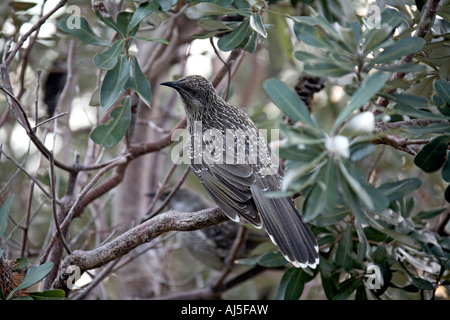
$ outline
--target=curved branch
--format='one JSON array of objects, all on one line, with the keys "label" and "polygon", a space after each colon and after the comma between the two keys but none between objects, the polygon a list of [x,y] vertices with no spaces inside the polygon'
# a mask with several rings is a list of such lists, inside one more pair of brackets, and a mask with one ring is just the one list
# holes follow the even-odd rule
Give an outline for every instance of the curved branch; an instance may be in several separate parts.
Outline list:
[{"label": "curved branch", "polygon": [[171,231],[183,231],[196,230],[211,226],[219,223],[228,220],[225,214],[217,207],[213,207],[201,211],[188,213],[183,213],[172,210],[167,211],[131,229],[105,244],[89,251],[84,251],[78,250],[74,252],[66,257],[59,272],[59,275],[54,284],[54,288],[66,288],[66,281],[68,277],[67,268],[74,265],[80,268],[81,272],[100,267],[128,253],[142,244],[150,242],[163,233]]}]

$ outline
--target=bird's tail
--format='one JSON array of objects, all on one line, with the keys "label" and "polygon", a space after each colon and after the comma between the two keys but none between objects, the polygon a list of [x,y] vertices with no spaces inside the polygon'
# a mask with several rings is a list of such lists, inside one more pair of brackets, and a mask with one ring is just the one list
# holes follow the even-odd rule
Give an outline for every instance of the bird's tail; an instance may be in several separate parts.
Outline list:
[{"label": "bird's tail", "polygon": [[269,198],[265,196],[263,190],[256,185],[252,186],[253,198],[265,228],[271,239],[279,248],[284,257],[296,267],[304,268],[308,267],[315,268],[319,262],[318,253],[318,245],[312,232],[303,220],[295,206],[293,200],[288,198]]}]

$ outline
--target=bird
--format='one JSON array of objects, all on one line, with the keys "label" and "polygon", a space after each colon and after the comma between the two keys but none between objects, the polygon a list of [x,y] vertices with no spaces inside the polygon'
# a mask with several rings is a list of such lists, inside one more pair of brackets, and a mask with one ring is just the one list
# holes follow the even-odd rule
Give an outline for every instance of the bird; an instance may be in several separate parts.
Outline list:
[{"label": "bird", "polygon": [[314,235],[296,208],[293,199],[289,197],[268,197],[267,193],[281,190],[283,170],[278,157],[271,151],[270,146],[249,116],[242,110],[228,103],[218,95],[213,85],[201,75],[188,75],[178,80],[159,83],[177,91],[183,103],[187,120],[187,128],[190,138],[190,142],[188,151],[190,166],[194,174],[200,181],[210,196],[220,209],[234,222],[247,222],[257,228],[263,228],[286,259],[297,268],[316,268],[319,262],[318,246]]},{"label": "bird", "polygon": [[[215,270],[223,270],[241,225],[229,220],[219,224],[193,231],[182,231],[178,233],[178,238],[181,244],[194,258],[205,266]],[[210,201],[207,201],[200,193],[189,188],[180,188],[174,195],[168,203],[169,208],[173,209],[180,212],[193,212],[206,209],[210,206]],[[238,259],[251,257],[252,251],[260,245],[268,240],[267,234],[255,229],[247,228],[246,237],[241,246],[237,256]],[[165,198],[168,194],[164,193],[162,198]]]}]

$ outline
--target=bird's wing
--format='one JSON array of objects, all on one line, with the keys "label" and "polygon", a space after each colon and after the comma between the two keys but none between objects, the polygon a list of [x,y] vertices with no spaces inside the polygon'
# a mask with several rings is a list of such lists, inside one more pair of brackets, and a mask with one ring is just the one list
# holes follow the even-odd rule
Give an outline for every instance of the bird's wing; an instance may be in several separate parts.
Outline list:
[{"label": "bird's wing", "polygon": [[257,212],[256,207],[252,199],[252,194],[250,188],[255,182],[255,177],[252,166],[245,164],[216,164],[209,166],[205,164],[192,164],[193,171],[200,180],[210,195],[216,203],[231,220],[240,221],[240,216],[256,227],[261,227],[261,220]]}]

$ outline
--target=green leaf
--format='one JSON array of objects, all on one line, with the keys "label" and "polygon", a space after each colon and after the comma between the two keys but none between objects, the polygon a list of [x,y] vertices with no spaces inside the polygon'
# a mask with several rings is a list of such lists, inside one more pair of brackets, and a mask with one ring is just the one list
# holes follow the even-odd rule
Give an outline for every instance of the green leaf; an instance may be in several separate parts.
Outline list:
[{"label": "green leaf", "polygon": [[251,14],[251,9],[244,8],[240,9],[233,9],[227,8],[217,5],[213,3],[202,2],[190,7],[186,11],[186,16],[191,19],[196,20],[208,16],[223,15],[238,14],[242,15],[247,16]]},{"label": "green leaf", "polygon": [[[282,147],[287,148],[295,146],[298,150],[300,152],[306,153],[303,147],[313,145],[323,145],[325,139],[311,136],[307,130],[302,130],[302,132],[298,132],[283,124],[280,124],[280,128],[281,134],[288,140],[283,143]],[[311,149],[311,153],[315,154],[319,154],[319,151],[316,149]],[[313,155],[309,154],[304,156],[310,157]],[[300,159],[305,158],[300,156]],[[297,159],[293,160],[302,161]]]},{"label": "green leaf", "polygon": [[256,49],[259,37],[257,33],[255,32],[251,32],[247,42],[243,47],[244,50],[250,53],[253,53]]},{"label": "green leaf", "polygon": [[334,124],[333,131],[354,111],[362,106],[371,99],[374,95],[378,93],[380,89],[384,86],[389,77],[387,74],[380,72],[375,72],[365,79],[360,88],[354,93],[346,107],[340,112]]},{"label": "green leaf", "polygon": [[298,60],[306,63],[319,62],[327,61],[331,61],[331,59],[328,59],[310,52],[304,51],[295,51],[294,53],[294,57]]},{"label": "green leaf", "polygon": [[428,106],[428,101],[425,97],[416,95],[406,94],[397,94],[393,93],[395,94],[391,94],[392,99],[397,102],[401,104],[410,106],[418,108],[427,108]]},{"label": "green leaf", "polygon": [[[294,30],[296,35],[299,40],[309,45],[319,48],[333,50],[333,44],[330,42],[328,37],[323,33],[321,29],[307,23],[302,23],[294,25]],[[300,17],[303,18],[312,18],[310,17]],[[317,24],[317,20],[313,22]]]},{"label": "green leaf", "polygon": [[25,11],[34,7],[38,4],[34,2],[18,1],[11,1],[7,4],[14,8],[14,10],[19,11]]},{"label": "green leaf", "polygon": [[400,39],[393,44],[384,48],[384,50],[374,58],[371,62],[371,64],[375,64],[382,63],[391,62],[400,58],[406,55],[418,52],[418,51],[422,50],[425,44],[425,39],[418,37],[409,37]]},{"label": "green leaf", "polygon": [[450,135],[442,135],[434,139],[423,147],[421,151],[416,155],[414,159],[414,163],[420,168],[428,173],[433,172],[441,168],[444,164],[446,160],[448,144],[450,141]]},{"label": "green leaf", "polygon": [[282,82],[275,78],[270,78],[264,82],[264,88],[266,92],[272,101],[291,119],[296,122],[300,120],[303,124],[308,125],[313,127],[317,127],[317,126],[311,117],[310,113],[307,107],[294,91],[293,91]]},{"label": "green leaf", "polygon": [[198,23],[198,25],[207,31],[217,31],[215,30],[228,31],[233,29],[231,28],[223,22],[222,21],[212,20],[200,20]]},{"label": "green leaf", "polygon": [[100,69],[106,70],[110,70],[114,68],[123,49],[125,44],[125,40],[124,39],[116,41],[110,48],[109,48],[102,53],[96,54],[94,57],[93,61],[96,66]]},{"label": "green leaf", "polygon": [[175,5],[177,4],[178,0],[155,0],[161,7],[161,11],[165,12],[169,10]]},{"label": "green leaf", "polygon": [[348,208],[343,209],[337,208],[335,209],[334,209],[330,212],[325,212],[323,213],[313,221],[311,221],[312,224],[318,227],[324,227],[337,224],[338,222],[343,220],[346,216],[348,216],[351,212]]},{"label": "green leaf", "polygon": [[10,195],[6,200],[0,209],[0,238],[2,238],[4,233],[6,230],[8,225],[9,213],[14,196],[15,195]]},{"label": "green leaf", "polygon": [[427,126],[423,127],[424,126],[411,126],[407,128],[403,129],[404,130],[409,133],[418,136],[420,136],[431,133],[449,133],[450,131],[450,125],[446,123],[432,123]]},{"label": "green leaf", "polygon": [[130,73],[130,77],[126,83],[125,88],[129,88],[134,90],[139,96],[147,105],[149,108],[151,105],[151,88],[150,84],[148,80],[140,68],[138,60],[135,56],[131,56]]},{"label": "green leaf", "polygon": [[140,22],[148,16],[159,8],[159,4],[157,2],[151,1],[153,2],[147,2],[143,4],[140,5],[135,11],[132,16],[127,28],[127,33],[130,33],[136,26],[140,24]]},{"label": "green leaf", "polygon": [[100,88],[100,100],[103,110],[107,110],[112,107],[117,100],[119,98],[130,75],[129,66],[128,60],[126,55],[122,54],[119,58],[118,62],[112,70],[107,71]]},{"label": "green leaf", "polygon": [[421,290],[433,290],[436,288],[435,287],[432,282],[419,278],[414,277],[403,264],[400,264],[400,265],[403,269],[408,279],[412,285]]},{"label": "green leaf", "polygon": [[135,39],[141,41],[148,41],[155,42],[168,45],[169,43],[170,42],[166,39],[162,38],[150,38],[138,36],[130,36],[131,39]]},{"label": "green leaf", "polygon": [[[93,32],[85,18],[81,17],[67,16],[58,21],[58,27],[63,31],[79,38],[83,42],[87,44],[91,44],[101,46],[111,46],[111,42],[99,37]],[[80,21],[78,26],[76,21]],[[75,21],[75,18],[80,19]]]},{"label": "green leaf", "polygon": [[446,201],[450,203],[450,185],[448,185],[445,190],[444,193],[444,197]]},{"label": "green leaf", "polygon": [[223,51],[229,51],[235,48],[241,44],[245,38],[249,29],[249,21],[248,19],[244,21],[238,26],[238,27],[231,32],[221,37],[217,43],[218,47]]},{"label": "green leaf", "polygon": [[259,257],[255,257],[257,258],[246,258],[236,259],[235,262],[236,264],[248,266],[254,266],[258,264]]},{"label": "green leaf", "polygon": [[416,108],[411,106],[401,104],[397,104],[395,105],[394,105],[393,109],[400,114],[405,115],[422,118],[433,120],[441,120],[450,118],[450,117],[432,113],[432,112]]},{"label": "green leaf", "polygon": [[385,183],[378,187],[379,190],[389,198],[389,201],[393,201],[398,200],[410,193],[414,190],[418,189],[421,185],[420,179],[414,178],[408,178],[406,179],[388,183]]},{"label": "green leaf", "polygon": [[364,46],[364,53],[368,53],[374,50],[383,45],[390,36],[392,34],[392,30],[391,28],[387,29],[381,28],[382,29],[373,28],[371,29],[370,29],[365,38],[363,48]]},{"label": "green leaf", "polygon": [[381,65],[375,66],[376,69],[381,71],[394,72],[404,73],[417,72],[423,72],[426,70],[426,66],[424,65],[408,63],[402,64],[397,64],[393,64],[385,65]]},{"label": "green leaf", "polygon": [[268,252],[260,257],[258,260],[258,264],[265,267],[270,267],[274,268],[284,266],[287,262],[283,255],[279,252]]},{"label": "green leaf", "polygon": [[353,260],[352,256],[353,246],[352,235],[353,229],[351,225],[349,225],[344,232],[341,238],[336,252],[335,261],[336,265],[342,267],[347,271],[352,269],[353,265]]},{"label": "green leaf", "polygon": [[427,219],[431,219],[442,213],[445,209],[446,208],[440,208],[436,209],[433,209],[424,211],[420,211],[414,218],[421,219],[419,220]]},{"label": "green leaf", "polygon": [[334,208],[338,198],[338,189],[336,175],[336,167],[332,158],[330,158],[327,163],[321,171],[320,173],[320,177],[326,187],[326,208],[330,209]]},{"label": "green leaf", "polygon": [[126,34],[124,34],[120,27],[117,24],[111,17],[106,17],[101,14],[97,9],[95,12],[95,13],[97,17],[101,21],[106,25],[117,32],[117,33],[123,37],[126,37]]},{"label": "green leaf", "polygon": [[22,257],[14,260],[13,269],[14,272],[20,271],[26,268],[27,267],[29,262],[27,258]]},{"label": "green leaf", "polygon": [[350,150],[350,156],[349,160],[352,162],[356,162],[361,160],[373,153],[376,149],[375,145],[371,143],[356,143],[351,145]]},{"label": "green leaf", "polygon": [[314,220],[322,211],[325,207],[327,203],[327,196],[328,192],[326,184],[320,180],[317,180],[308,193],[305,198],[303,206],[303,215],[304,219],[308,222]]},{"label": "green leaf", "polygon": [[[230,2],[232,3],[238,8],[244,8],[251,9],[252,7],[248,0],[234,0]],[[227,5],[223,5],[221,6],[225,6]],[[226,1],[227,3],[227,0]]]},{"label": "green leaf", "polygon": [[304,66],[304,72],[305,72],[313,76],[320,77],[326,76],[335,77],[340,77],[347,74],[354,72],[354,70],[352,69],[345,69],[340,66],[333,63],[327,62],[320,62],[322,63],[306,64]]},{"label": "green leaf", "polygon": [[318,156],[320,155],[320,152],[316,150],[312,149],[305,152],[305,150],[299,149],[297,145],[292,145],[290,146],[282,146],[279,150],[279,157],[285,159],[289,159],[294,160],[298,162],[309,162],[313,160]]},{"label": "green leaf", "polygon": [[324,164],[322,162],[325,157],[326,157],[327,153],[325,150],[309,163],[303,163],[298,166],[291,168],[288,169],[285,174],[282,183],[282,191],[287,191],[291,183],[300,177],[308,173],[312,170]]},{"label": "green leaf", "polygon": [[393,230],[395,226],[388,224],[388,226],[380,219],[375,219],[370,212],[366,216],[367,220],[371,227],[389,236],[395,240],[406,245],[415,249],[421,249],[421,245],[414,239],[407,234],[399,233]]},{"label": "green leaf", "polygon": [[358,262],[362,262],[366,257],[370,257],[371,250],[368,241],[361,224],[356,222],[355,227],[358,237],[357,259]]},{"label": "green leaf", "polygon": [[134,35],[137,31],[138,27],[137,25],[133,28],[129,28],[129,25],[133,15],[133,13],[125,11],[121,12],[119,12],[116,19],[116,23],[119,29],[121,34],[125,37],[129,36],[130,35]]},{"label": "green leaf", "polygon": [[345,41],[345,40],[341,34],[336,30],[336,27],[331,24],[326,18],[319,14],[320,15],[315,16],[314,18],[321,27],[336,41],[346,42]]},{"label": "green leaf", "polygon": [[286,271],[283,275],[281,279],[277,290],[274,298],[277,300],[298,300],[303,292],[304,286],[305,283],[310,280],[311,277],[301,268],[291,268]]},{"label": "green leaf", "polygon": [[354,276],[344,281],[338,285],[338,291],[334,297],[333,296],[333,300],[347,300],[352,293],[359,287],[363,284],[363,280],[359,277]]},{"label": "green leaf", "polygon": [[442,177],[444,181],[449,182],[450,182],[450,160],[447,156],[447,159],[443,167],[442,168]]},{"label": "green leaf", "polygon": [[342,174],[346,181],[353,191],[366,207],[370,210],[377,212],[381,211],[388,207],[389,203],[389,199],[379,190],[366,183],[362,178],[361,180],[360,174],[358,170],[353,163],[349,162],[339,161],[339,167]]},{"label": "green leaf", "polygon": [[436,80],[433,84],[433,86],[438,95],[448,104],[450,104],[450,83],[447,81],[443,79],[438,79],[440,80]]},{"label": "green leaf", "polygon": [[94,129],[90,135],[91,139],[96,143],[106,148],[114,147],[118,142],[122,139],[126,132],[128,128],[131,118],[130,98],[127,96],[122,100],[123,105],[118,106],[111,112],[110,116],[110,120],[105,124],[101,124]]},{"label": "green leaf", "polygon": [[40,292],[31,292],[27,294],[32,297],[35,300],[65,300],[65,294],[64,290],[58,289],[54,289],[56,290],[48,290]]},{"label": "green leaf", "polygon": [[49,274],[53,267],[53,263],[52,262],[48,262],[36,267],[31,267],[27,272],[22,282],[15,288],[10,292],[6,298],[8,300],[12,298],[14,294],[15,293],[20,290],[25,289],[31,286],[40,281],[46,276]]},{"label": "green leaf", "polygon": [[366,224],[368,222],[367,221],[363,207],[364,206],[357,194],[354,191],[350,185],[346,182],[344,176],[343,178],[342,174],[337,174],[340,179],[340,186],[342,190],[345,201],[345,202],[348,206],[355,217],[362,223]]},{"label": "green leaf", "polygon": [[267,31],[266,31],[260,15],[258,12],[253,12],[250,17],[250,27],[256,32],[264,38],[268,37],[267,36]]},{"label": "green leaf", "polygon": [[332,263],[321,257],[320,256],[320,261],[319,266],[322,285],[324,292],[327,298],[331,300],[337,292],[339,277],[339,273],[335,272],[336,266]]},{"label": "green leaf", "polygon": [[367,53],[378,48],[383,46],[387,40],[391,37],[398,25],[400,25],[404,20],[403,16],[399,11],[392,9],[384,9],[381,14],[381,24],[384,26],[381,28],[370,28],[365,38],[364,49],[364,53]]}]

